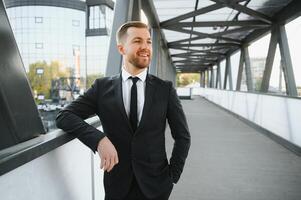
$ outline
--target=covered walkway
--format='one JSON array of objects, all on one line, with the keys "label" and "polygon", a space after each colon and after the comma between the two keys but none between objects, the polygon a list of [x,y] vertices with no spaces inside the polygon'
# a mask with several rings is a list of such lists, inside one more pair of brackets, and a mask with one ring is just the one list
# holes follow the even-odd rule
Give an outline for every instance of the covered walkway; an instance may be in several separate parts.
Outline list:
[{"label": "covered walkway", "polygon": [[[121,72],[122,57],[117,50],[114,34],[120,25],[127,21],[146,19],[151,31],[153,55],[148,73],[173,82],[176,88],[177,75],[184,73],[194,73],[199,75],[197,92],[193,93],[193,89],[187,89],[193,95],[191,100],[182,100],[191,132],[192,144],[181,180],[175,186],[170,200],[301,200],[301,92],[300,63],[290,57],[292,52],[299,57],[299,50],[292,51],[291,44],[300,44],[300,36],[287,34],[285,26],[301,17],[301,0],[295,0],[109,0],[68,0],[60,1],[30,0],[26,1],[0,0],[0,156],[0,198],[4,200],[101,200],[105,196],[102,182],[103,171],[99,169],[99,156],[94,154],[75,138],[60,130],[47,131],[37,103],[45,97],[43,93],[39,94],[30,85],[28,66],[24,64],[26,59],[37,62],[46,58],[37,55],[52,55],[54,49],[48,44],[56,43],[60,47],[73,47],[66,54],[72,57],[74,64],[71,71],[79,70],[79,61],[86,59],[81,77],[68,75],[68,80],[73,81],[68,90],[53,84],[66,79],[63,75],[49,79],[50,88],[45,88],[45,92],[53,92],[53,98],[45,99],[46,103],[66,103],[64,99],[57,95],[73,91],[77,85],[78,93],[88,88],[88,62],[88,51],[95,48],[89,48],[88,36],[102,36],[112,32],[106,50],[96,51],[95,58],[106,51],[105,76],[112,76]],[[251,48],[253,44],[268,35],[267,43],[256,50],[267,49],[258,57],[253,57]],[[58,21],[73,23],[67,25],[67,31],[47,34],[60,24],[52,21],[55,15],[63,16]],[[45,80],[47,65],[32,72],[39,81]],[[101,121],[97,116],[85,120],[91,125],[101,129]],[[75,39],[74,43],[59,43],[61,35]],[[167,130],[167,151],[171,154],[172,138]],[[17,43],[17,37],[22,38],[23,47]],[[78,32],[82,32],[81,39],[76,40]],[[73,15],[68,18],[66,13],[72,10]],[[73,80],[84,80],[84,84],[79,84]],[[115,10],[113,19],[108,15]],[[28,55],[23,50],[32,49]],[[49,34],[55,42],[48,40]],[[94,57],[94,50],[90,55]]]},{"label": "covered walkway", "polygon": [[[184,107],[191,133],[192,141],[190,154],[188,158],[186,167],[181,180],[175,187],[174,191],[171,197],[172,200],[181,200],[185,199],[194,200],[275,200],[301,200],[301,158],[260,132],[238,119],[228,112],[198,96],[194,96],[192,100],[183,100],[182,103]],[[171,147],[171,138],[166,139]],[[167,133],[167,138],[171,135]]]}]

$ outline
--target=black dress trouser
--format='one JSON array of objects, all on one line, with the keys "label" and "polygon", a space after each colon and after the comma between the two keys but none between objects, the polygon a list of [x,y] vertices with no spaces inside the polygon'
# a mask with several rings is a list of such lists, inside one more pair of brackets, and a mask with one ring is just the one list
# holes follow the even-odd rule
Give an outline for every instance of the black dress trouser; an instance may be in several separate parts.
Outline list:
[{"label": "black dress trouser", "polygon": [[139,185],[138,185],[135,177],[133,177],[132,183],[129,191],[125,198],[119,199],[113,199],[107,196],[105,196],[105,200],[168,200],[171,193],[173,186],[171,189],[160,196],[156,198],[150,199],[146,197],[145,197],[140,188]]}]

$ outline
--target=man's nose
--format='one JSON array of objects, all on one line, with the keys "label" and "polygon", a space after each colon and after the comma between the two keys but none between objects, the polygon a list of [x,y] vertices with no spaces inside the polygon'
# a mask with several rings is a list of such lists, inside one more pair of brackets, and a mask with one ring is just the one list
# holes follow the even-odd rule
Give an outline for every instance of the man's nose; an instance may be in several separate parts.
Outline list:
[{"label": "man's nose", "polygon": [[150,49],[151,48],[151,44],[148,43],[148,41],[144,41],[143,43],[142,41],[141,48],[144,49]]}]

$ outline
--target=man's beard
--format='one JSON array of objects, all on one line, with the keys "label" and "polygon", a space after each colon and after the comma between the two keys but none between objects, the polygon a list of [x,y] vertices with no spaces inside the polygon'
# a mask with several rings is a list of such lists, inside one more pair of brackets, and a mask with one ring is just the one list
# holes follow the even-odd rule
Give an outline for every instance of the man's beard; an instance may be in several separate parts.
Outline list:
[{"label": "man's beard", "polygon": [[150,63],[150,60],[144,62],[142,61],[138,58],[133,58],[128,61],[134,66],[140,69],[143,69],[148,67]]}]

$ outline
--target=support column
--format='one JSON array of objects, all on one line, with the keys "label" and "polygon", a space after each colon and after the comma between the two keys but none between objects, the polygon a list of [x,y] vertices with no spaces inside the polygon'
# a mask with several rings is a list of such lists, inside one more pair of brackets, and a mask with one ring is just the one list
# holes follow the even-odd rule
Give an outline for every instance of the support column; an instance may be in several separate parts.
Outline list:
[{"label": "support column", "polygon": [[247,87],[249,92],[252,91],[253,91],[253,86],[252,77],[251,70],[250,59],[249,54],[248,47],[243,47],[244,49],[244,53],[245,67],[246,77],[247,83]]},{"label": "support column", "polygon": [[122,57],[119,53],[117,49],[117,45],[115,37],[117,31],[120,25],[130,20],[140,20],[140,10],[136,10],[141,7],[140,4],[140,0],[117,0],[115,4],[114,16],[113,21],[112,30],[109,45],[110,43],[107,62],[106,69],[106,76],[111,76],[120,73],[121,66],[122,62]]},{"label": "support column", "polygon": [[227,83],[228,71],[228,66],[226,61],[225,69],[224,78],[223,88],[225,91],[227,87]]},{"label": "support column", "polygon": [[129,5],[128,19],[131,21],[140,21],[141,19],[141,0],[130,0]]},{"label": "support column", "polygon": [[211,75],[210,79],[211,77],[210,82],[210,87],[213,88],[214,88],[214,73],[213,68],[212,66],[210,70],[211,74]]},{"label": "support column", "polygon": [[228,78],[229,82],[229,89],[232,90],[233,90],[232,74],[231,59],[229,54],[226,58],[226,68],[229,79]]},{"label": "support column", "polygon": [[265,93],[268,92],[269,87],[269,83],[271,75],[274,59],[277,45],[278,33],[275,27],[273,27],[271,32],[271,36],[269,46],[268,52],[266,60],[264,72],[262,80],[261,87],[260,91]]},{"label": "support column", "polygon": [[211,87],[210,86],[210,78],[209,69],[206,70],[207,78],[207,88]]},{"label": "support column", "polygon": [[217,73],[216,84],[216,88],[222,89],[221,80],[220,64],[218,61],[217,66]]},{"label": "support column", "polygon": [[292,64],[291,59],[287,37],[285,29],[286,28],[282,25],[278,27],[278,29],[279,33],[278,38],[280,52],[282,61],[283,61],[282,64],[285,82],[286,84],[286,89],[287,95],[292,96],[298,96],[297,91],[294,74]]},{"label": "support column", "polygon": [[203,81],[203,86],[205,89],[206,85],[206,71],[203,71],[203,78],[202,83]]},{"label": "support column", "polygon": [[203,73],[204,72],[200,71],[200,87],[203,87],[203,81],[202,83],[203,77]]},{"label": "support column", "polygon": [[152,60],[149,69],[149,73],[156,76],[159,74],[157,74],[158,72],[159,59],[160,37],[160,30],[157,28],[152,28],[152,47],[153,51]]},{"label": "support column", "polygon": [[239,65],[237,80],[236,89],[238,91],[240,91],[242,78],[243,71],[244,57],[244,53],[242,48],[241,47],[241,51]]}]

